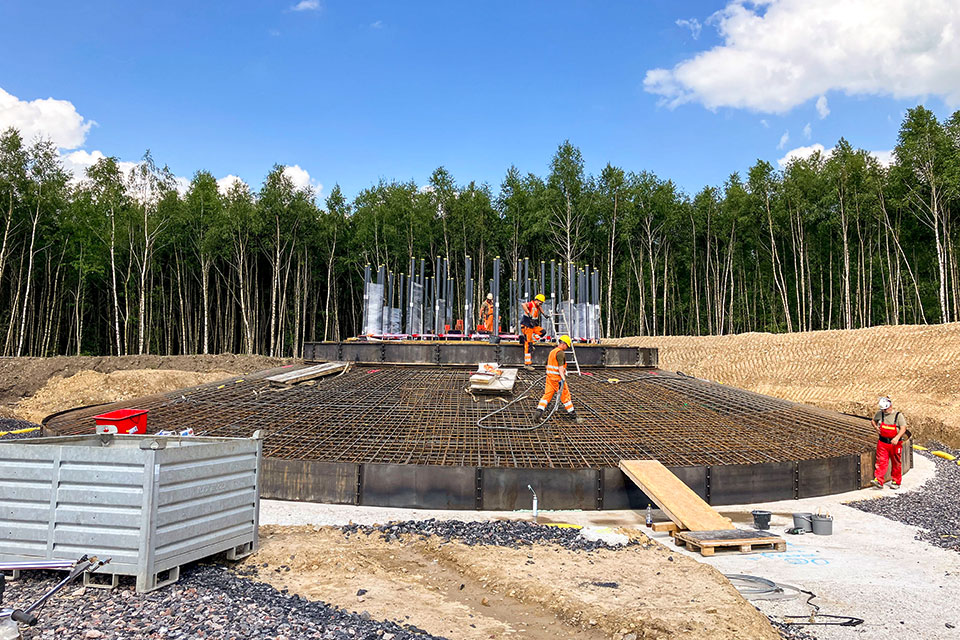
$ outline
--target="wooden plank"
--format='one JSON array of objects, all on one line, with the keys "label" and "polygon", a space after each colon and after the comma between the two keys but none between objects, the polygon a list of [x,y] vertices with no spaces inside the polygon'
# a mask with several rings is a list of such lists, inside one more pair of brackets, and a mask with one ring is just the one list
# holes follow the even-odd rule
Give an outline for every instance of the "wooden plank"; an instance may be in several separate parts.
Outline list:
[{"label": "wooden plank", "polygon": [[677,524],[673,522],[668,522],[664,523],[652,523],[652,530],[655,532],[675,532],[679,530]]},{"label": "wooden plank", "polygon": [[308,380],[341,372],[349,366],[346,362],[328,362],[268,377],[265,379],[272,383],[285,384],[294,384]]},{"label": "wooden plank", "polygon": [[658,461],[654,460],[620,460],[620,468],[679,528],[695,531],[736,529],[731,520],[720,515],[692,490]]}]

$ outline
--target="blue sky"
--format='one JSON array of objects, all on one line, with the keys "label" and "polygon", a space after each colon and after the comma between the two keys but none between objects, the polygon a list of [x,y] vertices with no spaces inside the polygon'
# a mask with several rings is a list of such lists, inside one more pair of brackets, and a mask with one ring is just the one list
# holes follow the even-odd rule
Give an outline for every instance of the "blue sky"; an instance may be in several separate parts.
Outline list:
[{"label": "blue sky", "polygon": [[188,2],[46,2],[7,0],[0,5],[0,91],[0,126],[15,124],[51,136],[78,167],[98,151],[133,162],[149,147],[157,160],[184,177],[203,167],[219,177],[235,174],[256,187],[273,163],[297,165],[325,195],[338,182],[349,197],[381,178],[425,182],[434,168],[444,164],[461,183],[473,179],[498,187],[508,165],[543,175],[558,144],[567,138],[581,148],[589,171],[596,174],[607,162],[673,179],[689,194],[763,158],[774,163],[796,147],[832,146],[842,134],[857,146],[882,153],[893,148],[903,110],[923,101],[943,117],[957,107],[960,96],[960,10],[946,0],[849,0],[774,0],[770,3],[637,1],[631,2],[354,2],[327,0],[282,1]]}]

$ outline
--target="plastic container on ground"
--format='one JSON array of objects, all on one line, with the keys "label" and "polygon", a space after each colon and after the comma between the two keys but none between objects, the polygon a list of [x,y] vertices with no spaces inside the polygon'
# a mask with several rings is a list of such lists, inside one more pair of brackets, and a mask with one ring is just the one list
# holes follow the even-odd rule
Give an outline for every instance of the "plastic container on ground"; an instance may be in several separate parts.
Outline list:
[{"label": "plastic container on ground", "polygon": [[793,523],[795,528],[801,528],[807,532],[813,532],[812,523],[812,513],[808,512],[799,512],[797,513],[793,513]]},{"label": "plastic container on ground", "polygon": [[829,515],[814,514],[812,517],[812,532],[817,535],[832,535],[833,525],[833,517]]},{"label": "plastic container on ground", "polygon": [[96,433],[129,434],[146,434],[148,410],[132,409],[128,408],[116,410],[93,417],[96,424]]},{"label": "plastic container on ground", "polygon": [[768,530],[770,525],[771,513],[770,511],[762,510],[753,510],[751,513],[754,519],[754,527],[759,530]]},{"label": "plastic container on ground", "polygon": [[104,586],[115,586],[120,575],[136,576],[137,592],[147,592],[178,580],[180,566],[222,552],[235,559],[258,549],[259,498],[262,441],[258,438],[168,437],[106,434],[0,441],[0,561],[23,561],[39,559],[75,559],[85,554],[112,560],[95,575],[106,575],[111,581]]}]

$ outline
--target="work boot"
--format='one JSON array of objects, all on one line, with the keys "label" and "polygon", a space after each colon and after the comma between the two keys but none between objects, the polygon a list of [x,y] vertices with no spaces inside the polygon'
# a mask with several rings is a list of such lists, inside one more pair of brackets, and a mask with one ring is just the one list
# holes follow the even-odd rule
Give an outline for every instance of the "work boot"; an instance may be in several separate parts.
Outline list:
[{"label": "work boot", "polygon": [[576,414],[576,410],[568,413],[568,415],[572,420],[578,424],[581,424],[584,420]]},{"label": "work boot", "polygon": [[897,490],[900,488],[900,484],[899,484],[895,482],[891,481],[889,487],[893,490]]},{"label": "work boot", "polygon": [[883,483],[882,483],[875,478],[871,480],[870,485],[875,488],[878,489],[882,489],[883,487]]},{"label": "work boot", "polygon": [[523,368],[526,370],[533,371],[534,369],[533,365],[531,364],[525,364]]},{"label": "work boot", "polygon": [[543,421],[544,410],[537,408],[533,415],[533,422],[537,424]]}]

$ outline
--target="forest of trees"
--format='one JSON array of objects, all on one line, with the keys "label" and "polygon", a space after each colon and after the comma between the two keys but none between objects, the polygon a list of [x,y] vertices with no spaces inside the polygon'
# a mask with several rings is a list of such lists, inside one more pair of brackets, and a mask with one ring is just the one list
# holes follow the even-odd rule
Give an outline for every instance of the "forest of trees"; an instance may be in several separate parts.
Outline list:
[{"label": "forest of trees", "polygon": [[[960,319],[960,272],[957,253],[960,212],[960,111],[943,122],[921,105],[904,116],[891,167],[841,138],[832,151],[794,160],[781,170],[763,161],[691,196],[668,179],[607,164],[597,176],[586,175],[580,151],[567,141],[560,145],[544,177],[509,168],[499,186],[458,181],[441,166],[426,185],[382,181],[347,201],[337,186],[320,203],[310,189],[298,189],[277,165],[257,189],[236,181],[224,194],[211,172],[197,171],[184,194],[178,191],[170,171],[157,165],[149,153],[126,174],[114,158],[101,159],[75,180],[62,168],[56,148],[47,140],[26,141],[12,128],[0,134],[0,342],[3,355],[255,353],[297,357],[304,339],[343,339],[359,332],[364,264],[384,265],[398,273],[406,270],[410,257],[449,256],[452,276],[459,284],[468,254],[480,279],[490,278],[494,256],[504,256],[510,278],[518,257],[590,264],[602,270],[602,325],[606,336],[800,331],[859,328],[880,324],[949,322]],[[455,305],[463,309],[462,284]]]}]

